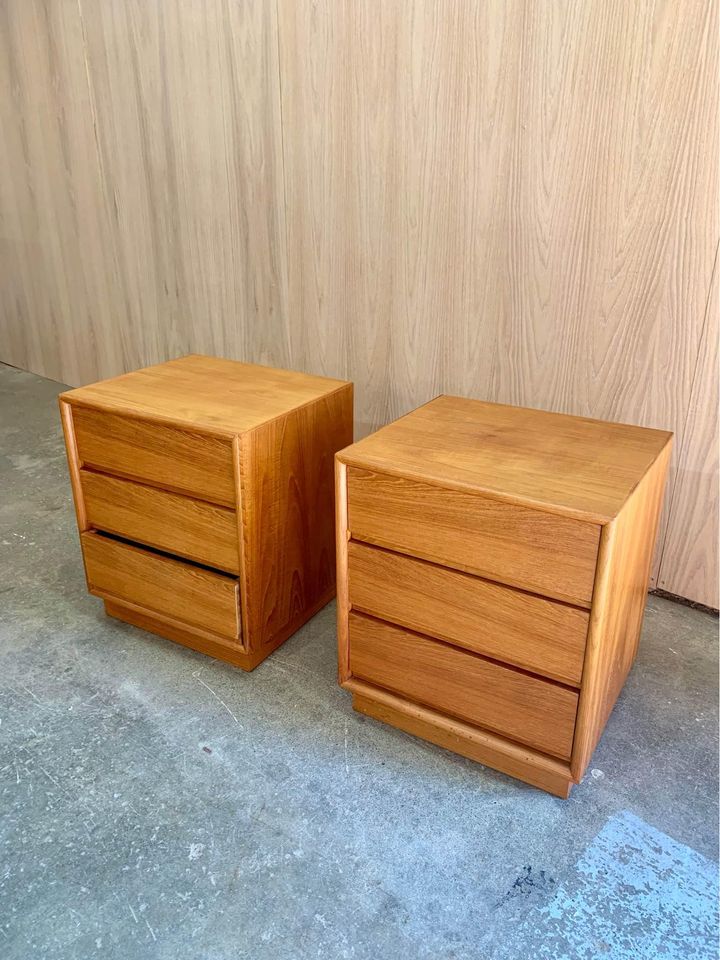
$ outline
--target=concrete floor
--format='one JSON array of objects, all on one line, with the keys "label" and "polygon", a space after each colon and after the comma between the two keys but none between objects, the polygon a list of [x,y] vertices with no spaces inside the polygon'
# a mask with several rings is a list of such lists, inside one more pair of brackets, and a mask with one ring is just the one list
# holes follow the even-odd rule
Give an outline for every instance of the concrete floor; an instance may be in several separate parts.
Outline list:
[{"label": "concrete floor", "polygon": [[284,960],[352,958],[359,960],[462,960],[526,956],[556,958],[708,958],[716,956],[718,622],[710,615],[653,597],[649,601],[639,658],[582,785],[564,802],[352,713],[349,696],[336,687],[334,605],[329,606],[251,675],[104,617],[101,602],[86,594],[55,399],[60,385],[0,365],[0,957],[14,958],[135,958]]}]

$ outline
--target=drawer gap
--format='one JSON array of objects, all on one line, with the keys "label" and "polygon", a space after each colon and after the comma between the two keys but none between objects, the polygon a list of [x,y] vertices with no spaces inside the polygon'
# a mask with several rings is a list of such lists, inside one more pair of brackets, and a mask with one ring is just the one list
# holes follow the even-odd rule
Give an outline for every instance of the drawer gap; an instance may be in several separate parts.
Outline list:
[{"label": "drawer gap", "polygon": [[466,655],[501,667],[506,670],[537,680],[552,686],[564,689],[574,694],[578,694],[579,684],[575,686],[544,675],[538,674],[510,663],[480,653],[422,632],[375,616],[359,608],[352,606],[353,614],[368,620],[394,627],[408,633],[455,651],[459,651]]},{"label": "drawer gap", "polygon": [[554,605],[567,607],[586,613],[592,607],[589,601],[587,605],[580,603],[575,603],[548,595],[528,590],[518,586],[455,566],[434,561],[403,550],[398,548],[391,548],[354,535],[351,530],[350,541],[372,550],[385,554],[396,554],[407,557],[421,564],[436,568],[451,570],[459,575],[474,580],[478,580],[502,587],[507,590],[522,595],[549,601]]},{"label": "drawer gap", "polygon": [[148,546],[145,544],[93,527],[93,533],[100,538],[117,542],[143,551],[147,553],[172,560],[188,566],[209,572],[233,582],[238,582],[238,577],[226,571],[207,565],[190,560],[172,553]]},{"label": "drawer gap", "polygon": [[226,510],[231,513],[235,513],[235,505],[226,500],[211,500],[189,493],[183,489],[164,483],[155,483],[148,479],[139,477],[130,473],[117,470],[108,470],[83,460],[80,465],[83,471],[101,476],[125,480],[144,487],[181,496],[188,500],[196,501],[221,510]]}]

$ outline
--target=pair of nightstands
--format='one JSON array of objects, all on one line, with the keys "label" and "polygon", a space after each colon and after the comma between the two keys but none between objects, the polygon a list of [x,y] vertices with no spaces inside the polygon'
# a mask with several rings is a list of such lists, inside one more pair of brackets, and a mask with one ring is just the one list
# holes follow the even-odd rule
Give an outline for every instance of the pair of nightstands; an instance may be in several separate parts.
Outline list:
[{"label": "pair of nightstands", "polygon": [[[336,535],[339,673],[356,709],[564,797],[582,775],[636,654],[671,442],[666,432],[442,396],[352,446],[352,384],[205,357],[188,357],[63,394],[61,407],[89,590],[103,598],[108,613],[250,670],[334,596]],[[332,522],[334,459],[336,522]]]}]

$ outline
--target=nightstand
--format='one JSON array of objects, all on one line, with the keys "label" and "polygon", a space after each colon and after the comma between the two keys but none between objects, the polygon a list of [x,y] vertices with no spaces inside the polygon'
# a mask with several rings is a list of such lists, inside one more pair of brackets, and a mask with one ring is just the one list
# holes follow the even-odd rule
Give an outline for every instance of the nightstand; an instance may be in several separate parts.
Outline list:
[{"label": "nightstand", "polygon": [[352,441],[352,383],[204,356],[188,356],[61,394],[60,405],[83,556],[89,591],[104,600],[106,613],[250,671],[334,596],[335,588],[333,457],[336,451]]},{"label": "nightstand", "polygon": [[671,445],[669,432],[457,398],[441,396],[339,453],[336,458],[339,679],[352,694],[355,709],[563,797],[580,781],[637,652]]}]

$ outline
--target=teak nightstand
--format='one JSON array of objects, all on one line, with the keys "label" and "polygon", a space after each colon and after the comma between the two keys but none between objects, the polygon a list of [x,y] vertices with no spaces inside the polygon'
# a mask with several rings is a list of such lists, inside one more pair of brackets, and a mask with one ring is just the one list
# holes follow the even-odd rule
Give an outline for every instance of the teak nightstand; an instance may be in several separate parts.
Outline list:
[{"label": "teak nightstand", "polygon": [[335,588],[333,459],[336,451],[352,441],[352,383],[203,356],[188,356],[64,393],[60,404],[88,589],[103,599],[107,613],[250,671],[334,596]]},{"label": "teak nightstand", "polygon": [[352,692],[355,709],[563,797],[580,781],[631,666],[637,650],[672,438],[668,432],[442,396],[339,453],[336,458],[339,679]]}]

